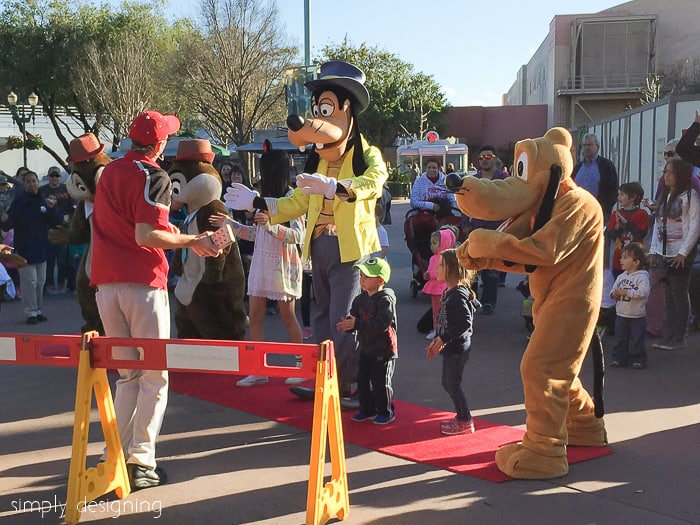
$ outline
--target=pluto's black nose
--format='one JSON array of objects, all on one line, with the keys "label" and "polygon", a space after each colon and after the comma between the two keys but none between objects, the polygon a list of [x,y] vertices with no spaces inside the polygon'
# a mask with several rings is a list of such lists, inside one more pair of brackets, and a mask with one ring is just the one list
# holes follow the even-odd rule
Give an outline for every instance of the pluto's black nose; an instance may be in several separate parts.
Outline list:
[{"label": "pluto's black nose", "polygon": [[445,185],[448,191],[455,193],[461,188],[462,182],[462,178],[458,174],[453,172],[446,175],[445,180]]}]

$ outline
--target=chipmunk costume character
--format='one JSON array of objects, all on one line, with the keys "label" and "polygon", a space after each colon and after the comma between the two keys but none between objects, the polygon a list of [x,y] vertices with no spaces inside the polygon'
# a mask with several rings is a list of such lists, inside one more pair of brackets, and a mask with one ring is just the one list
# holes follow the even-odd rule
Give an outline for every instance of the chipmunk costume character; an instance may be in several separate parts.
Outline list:
[{"label": "chipmunk costume character", "polygon": [[[243,267],[237,243],[226,247],[218,257],[200,257],[193,250],[180,248],[175,251],[171,265],[173,272],[180,277],[174,291],[176,302],[175,322],[178,338],[188,338],[226,340],[245,340],[246,313],[243,301],[245,286]],[[173,207],[179,203],[187,206],[188,215],[181,228],[183,233],[195,234],[214,229],[209,223],[209,217],[218,213],[226,213],[224,205],[220,200],[222,185],[219,174],[211,163],[215,155],[208,140],[186,140],[179,143],[175,161],[169,171],[172,184],[172,195]]]},{"label": "chipmunk costume character", "polygon": [[104,153],[104,146],[93,133],[87,133],[72,140],[69,145],[69,155],[67,159],[71,164],[71,173],[66,186],[71,197],[79,203],[72,218],[70,228],[59,227],[49,230],[49,241],[55,244],[86,245],[76,277],[76,292],[85,324],[81,328],[82,332],[94,330],[104,336],[104,330],[95,299],[96,288],[90,285],[90,274],[92,255],[92,214],[97,183],[104,168],[112,159]]},{"label": "chipmunk costume character", "polygon": [[552,128],[543,137],[517,142],[515,149],[514,176],[504,180],[490,180],[465,177],[456,193],[458,206],[467,215],[485,220],[512,217],[497,230],[475,229],[459,249],[460,263],[470,269],[492,268],[504,271],[528,273],[531,292],[534,298],[533,316],[535,328],[521,362],[526,414],[526,432],[521,443],[506,445],[496,453],[496,463],[503,472],[515,478],[542,479],[564,476],[568,471],[566,445],[601,446],[607,442],[603,419],[596,417],[593,400],[581,384],[579,374],[584,357],[594,336],[602,295],[603,269],[603,218],[600,205],[590,193],[578,187],[571,178],[573,164],[571,134],[563,128]]},{"label": "chipmunk costume character", "polygon": [[[369,94],[364,84],[365,74],[353,65],[334,59],[321,65],[320,77],[305,84],[311,92],[312,118],[306,119],[299,115],[290,115],[287,120],[289,142],[303,149],[310,144],[314,144],[303,173],[296,177],[297,188],[291,196],[277,199],[263,199],[243,185],[233,183],[225,198],[228,207],[234,209],[267,210],[272,224],[282,223],[308,213],[303,255],[311,258],[313,269],[313,285],[317,311],[312,324],[315,341],[334,340],[341,394],[345,399],[351,395],[351,383],[356,381],[359,355],[354,334],[336,331],[335,324],[349,313],[352,300],[360,291],[358,272],[353,267],[355,261],[380,249],[374,214],[376,199],[381,196],[388,173],[379,148],[369,145],[360,133],[357,115],[369,106]],[[313,400],[314,389],[295,386],[290,390],[300,397]],[[340,402],[349,409],[360,405],[346,399]]]}]

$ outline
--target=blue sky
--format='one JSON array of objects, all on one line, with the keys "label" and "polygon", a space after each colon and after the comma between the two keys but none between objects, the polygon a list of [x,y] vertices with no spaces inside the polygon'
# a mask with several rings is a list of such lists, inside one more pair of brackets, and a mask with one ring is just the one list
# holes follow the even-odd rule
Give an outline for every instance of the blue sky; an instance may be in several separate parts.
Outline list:
[{"label": "blue sky", "polygon": [[[547,35],[550,22],[555,15],[593,13],[624,3],[608,0],[575,1],[571,0],[494,0],[488,3],[465,0],[349,0],[345,2],[334,0],[310,0],[311,26],[311,54],[312,60],[325,45],[341,43],[346,34],[353,45],[358,46],[363,42],[389,51],[414,66],[414,70],[431,75],[442,88],[452,105],[500,105],[502,96],[514,82],[519,67],[527,62]],[[277,0],[278,9],[291,41],[300,47],[300,58],[303,62],[304,28],[304,0]],[[195,0],[166,0],[168,12],[181,16],[195,17],[199,3]]]}]

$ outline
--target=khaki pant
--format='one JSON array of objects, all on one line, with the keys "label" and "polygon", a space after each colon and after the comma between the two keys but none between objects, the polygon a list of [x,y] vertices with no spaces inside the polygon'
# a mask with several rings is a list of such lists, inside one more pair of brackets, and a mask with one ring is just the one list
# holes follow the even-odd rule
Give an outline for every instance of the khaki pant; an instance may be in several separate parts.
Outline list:
[{"label": "khaki pant", "polygon": [[43,290],[46,279],[46,262],[31,264],[18,269],[20,280],[22,305],[27,318],[41,314],[43,305]]},{"label": "khaki pant", "polygon": [[[168,393],[168,372],[159,370],[135,370],[119,369],[120,379],[116,382],[115,405],[116,417],[122,443],[128,463],[135,463],[150,468],[156,468],[155,443],[161,427],[167,403]],[[157,338],[164,339],[170,337],[170,311],[167,291],[133,283],[99,284],[96,299],[106,335],[112,337]],[[144,349],[131,347],[113,347],[111,356],[116,359],[139,359]]]}]

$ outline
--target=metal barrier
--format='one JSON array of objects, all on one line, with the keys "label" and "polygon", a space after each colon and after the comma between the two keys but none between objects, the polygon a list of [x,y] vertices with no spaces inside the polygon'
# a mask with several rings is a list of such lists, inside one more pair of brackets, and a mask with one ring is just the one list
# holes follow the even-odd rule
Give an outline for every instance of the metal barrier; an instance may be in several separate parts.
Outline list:
[{"label": "metal barrier", "polygon": [[[0,364],[78,367],[74,423],[65,520],[68,525],[78,524],[84,504],[114,490],[119,498],[129,496],[130,489],[125,460],[117,426],[112,395],[107,376],[107,369],[137,369],[269,376],[315,378],[315,396],[306,515],[306,525],[321,525],[336,516],[342,521],[350,513],[341,415],[333,345],[329,340],[319,345],[238,341],[129,338],[100,337],[95,331],[81,335],[46,335],[0,334]],[[106,460],[91,468],[86,468],[90,410],[93,390],[106,443]],[[141,360],[117,360],[112,355],[114,347],[135,347],[143,350]],[[268,355],[285,354],[301,357],[301,366],[276,366],[268,364]],[[330,447],[331,479],[324,484],[324,470],[327,447]]]}]

